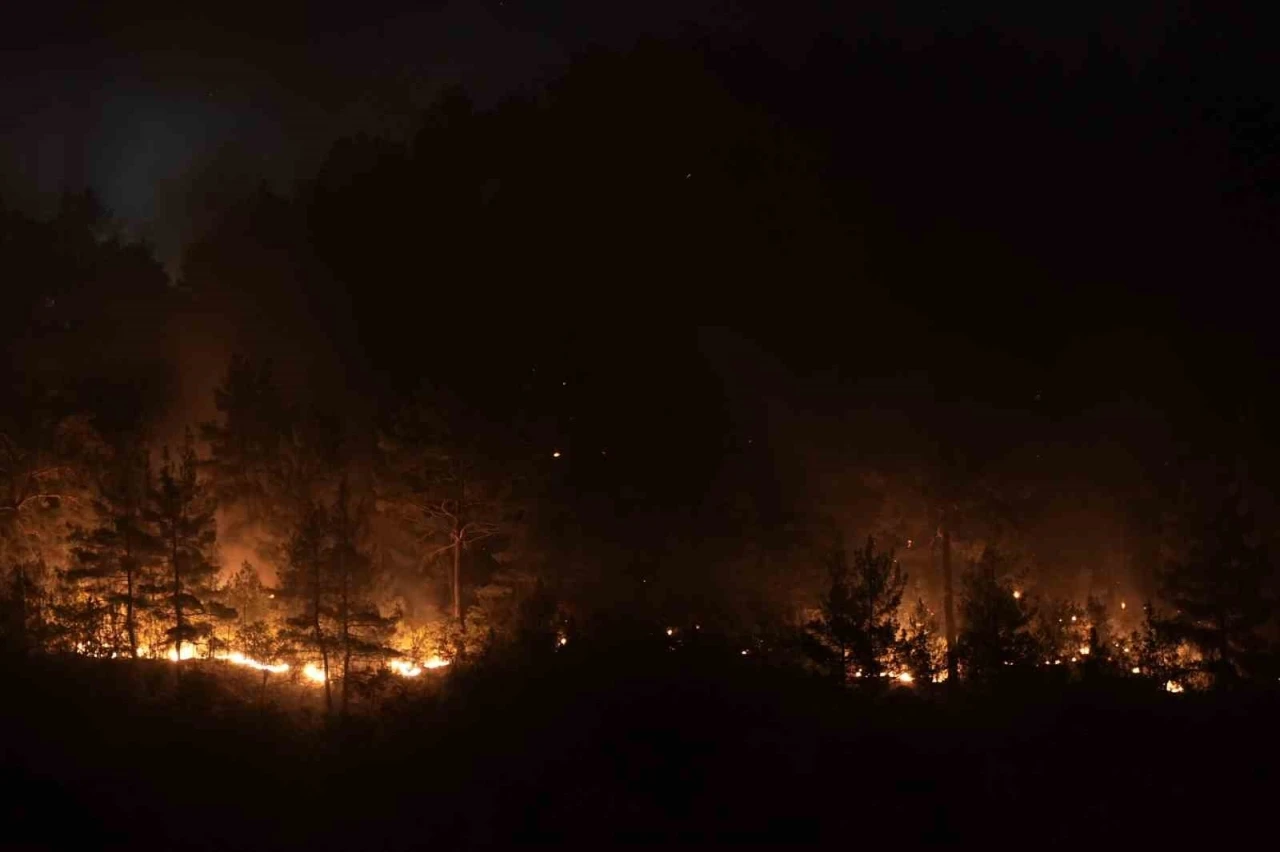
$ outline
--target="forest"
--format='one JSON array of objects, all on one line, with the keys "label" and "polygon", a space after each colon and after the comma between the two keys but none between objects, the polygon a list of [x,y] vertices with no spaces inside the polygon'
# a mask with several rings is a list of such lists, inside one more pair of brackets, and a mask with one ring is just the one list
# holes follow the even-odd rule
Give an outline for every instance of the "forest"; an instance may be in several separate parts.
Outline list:
[{"label": "forest", "polygon": [[[1030,266],[964,231],[918,231],[886,214],[881,188],[841,171],[889,143],[868,139],[857,155],[732,93],[758,70],[708,66],[693,53],[649,43],[631,52],[583,55],[541,94],[478,107],[461,89],[443,91],[407,133],[340,138],[309,178],[280,190],[230,150],[188,192],[197,216],[180,258],[167,264],[88,191],[65,191],[43,215],[0,204],[6,371],[0,397],[0,669],[7,686],[3,771],[22,793],[0,805],[5,848],[63,848],[88,831],[89,848],[407,848],[512,842],[961,841],[998,835],[1050,844],[1220,839],[1273,781],[1280,650],[1274,461],[1267,410],[1227,404],[1266,369],[1226,342],[1211,363],[1186,356],[1214,333],[1185,328],[1180,306],[1043,279],[1017,322],[990,308],[1026,288]],[[912,280],[995,278],[982,299],[911,291]],[[1008,86],[1022,59],[993,50],[991,84]],[[856,55],[869,68],[892,51],[876,45]],[[1112,325],[1085,325],[1105,301]],[[909,209],[923,189],[898,187]]]}]

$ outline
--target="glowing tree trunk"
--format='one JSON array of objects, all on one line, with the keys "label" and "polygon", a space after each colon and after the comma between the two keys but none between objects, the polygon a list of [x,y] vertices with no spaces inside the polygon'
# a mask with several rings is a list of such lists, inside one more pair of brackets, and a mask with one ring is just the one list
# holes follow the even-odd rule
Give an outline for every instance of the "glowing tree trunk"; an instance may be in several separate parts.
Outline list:
[{"label": "glowing tree trunk", "polygon": [[351,663],[350,614],[350,586],[349,577],[344,565],[340,545],[337,557],[338,561],[338,569],[341,579],[341,625],[343,645],[343,658],[341,702],[341,711],[345,716],[348,706]]},{"label": "glowing tree trunk", "polygon": [[326,710],[332,713],[333,705],[331,691],[329,665],[329,659],[320,618],[321,608],[321,584],[322,580],[320,560],[318,556],[313,562],[314,579],[313,588],[313,597],[311,610],[314,641],[321,654],[325,694]]},{"label": "glowing tree trunk", "polygon": [[953,577],[951,558],[951,540],[949,528],[944,517],[941,533],[941,542],[942,552],[941,556],[944,586],[944,624],[947,652],[947,661],[948,683],[955,684],[958,673],[956,641],[956,629],[954,613]]}]

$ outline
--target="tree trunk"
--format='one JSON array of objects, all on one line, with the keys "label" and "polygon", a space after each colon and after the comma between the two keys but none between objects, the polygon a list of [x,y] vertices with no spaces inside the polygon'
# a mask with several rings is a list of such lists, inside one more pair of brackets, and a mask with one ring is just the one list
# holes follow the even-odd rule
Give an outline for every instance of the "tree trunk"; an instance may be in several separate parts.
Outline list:
[{"label": "tree trunk", "polygon": [[331,714],[333,707],[329,670],[329,661],[320,620],[321,596],[321,580],[319,558],[318,554],[313,561],[314,569],[313,602],[312,608],[314,637],[322,658],[322,665],[324,680],[326,711]]},{"label": "tree trunk", "polygon": [[348,708],[351,654],[350,631],[350,608],[349,579],[345,570],[341,553],[338,554],[339,563],[338,568],[342,581],[341,603],[342,611],[343,667],[343,677],[341,695],[341,713],[345,716]]},{"label": "tree trunk", "polygon": [[137,642],[134,597],[134,567],[131,549],[131,538],[126,529],[125,538],[125,568],[127,588],[126,601],[126,627],[129,643],[131,659],[137,659]]},{"label": "tree trunk", "polygon": [[462,545],[462,535],[460,530],[455,530],[452,535],[453,539],[452,588],[453,595],[452,606],[452,615],[459,625],[463,625],[463,618],[461,602],[460,575],[460,560]]},{"label": "tree trunk", "polygon": [[956,644],[956,629],[954,613],[953,580],[951,553],[950,531],[944,519],[941,532],[942,544],[942,566],[944,586],[944,620],[947,651],[947,668],[949,684],[956,684],[958,675],[958,664]]},{"label": "tree trunk", "polygon": [[175,619],[175,654],[179,673],[181,670],[182,631],[183,621],[181,599],[181,582],[176,532],[171,538],[171,560],[173,572],[174,605]]}]

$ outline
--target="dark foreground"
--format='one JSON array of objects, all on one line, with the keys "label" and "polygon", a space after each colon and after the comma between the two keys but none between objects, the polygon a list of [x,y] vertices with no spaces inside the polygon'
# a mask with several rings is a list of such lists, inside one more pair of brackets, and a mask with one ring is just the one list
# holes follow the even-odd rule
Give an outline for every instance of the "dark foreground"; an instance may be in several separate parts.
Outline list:
[{"label": "dark foreground", "polygon": [[393,687],[377,713],[327,727],[278,705],[266,710],[234,694],[225,677],[191,672],[177,694],[165,663],[128,667],[80,660],[6,659],[0,745],[0,849],[397,849],[547,842],[593,849],[617,843],[708,844],[763,842],[851,847],[875,840],[905,847],[938,843],[1112,847],[1267,838],[1277,800],[1277,703],[1273,696],[1169,696],[1136,686],[1104,682],[1023,688],[1015,696],[969,693],[945,698],[905,687],[876,698],[841,694],[811,679],[747,661],[614,647],[609,653],[570,655],[453,675],[435,686]]}]

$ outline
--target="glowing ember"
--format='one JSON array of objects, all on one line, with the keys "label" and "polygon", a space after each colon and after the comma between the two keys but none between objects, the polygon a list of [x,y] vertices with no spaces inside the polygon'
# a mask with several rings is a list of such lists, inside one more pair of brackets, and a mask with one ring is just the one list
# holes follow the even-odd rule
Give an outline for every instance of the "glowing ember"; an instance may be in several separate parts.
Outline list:
[{"label": "glowing ember", "polygon": [[666,635],[668,636],[672,636],[675,632],[673,628],[667,628],[666,631]]},{"label": "glowing ember", "polygon": [[437,656],[433,656],[422,663],[422,667],[428,669],[436,669],[450,665],[450,661]]},{"label": "glowing ember", "polygon": [[1015,600],[1021,599],[1022,595],[1021,590],[1014,590],[1013,595]]},{"label": "glowing ember", "polygon": [[1074,614],[1071,618],[1071,620],[1073,623],[1077,621],[1077,618]]},{"label": "glowing ember", "polygon": [[1079,650],[1080,654],[1085,656],[1089,655],[1090,651],[1090,647],[1087,645],[1082,645]]},{"label": "glowing ember", "polygon": [[1130,670],[1132,674],[1140,674],[1141,671],[1139,667],[1134,667]]},{"label": "glowing ember", "polygon": [[398,660],[391,660],[388,664],[389,668],[396,674],[405,677],[411,678],[419,676],[422,672],[421,668],[406,660],[396,659]]},{"label": "glowing ember", "polygon": [[308,663],[304,665],[302,672],[304,677],[313,682],[318,683],[324,683],[326,680],[325,672],[313,663]]},{"label": "glowing ember", "polygon": [[1120,607],[1123,611],[1124,610],[1128,607],[1127,606],[1125,602],[1121,600]]},{"label": "glowing ember", "polygon": [[1184,692],[1183,686],[1175,681],[1170,680],[1166,682],[1164,689],[1168,692],[1176,694]]},{"label": "glowing ember", "polygon": [[561,647],[565,646],[568,641],[568,637],[562,634],[557,637],[557,645]]},{"label": "glowing ember", "polygon": [[897,675],[897,679],[900,683],[907,684],[911,684],[914,679],[912,675],[908,672],[903,672]]}]

